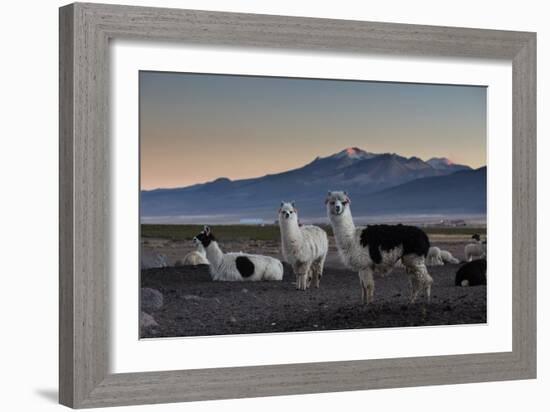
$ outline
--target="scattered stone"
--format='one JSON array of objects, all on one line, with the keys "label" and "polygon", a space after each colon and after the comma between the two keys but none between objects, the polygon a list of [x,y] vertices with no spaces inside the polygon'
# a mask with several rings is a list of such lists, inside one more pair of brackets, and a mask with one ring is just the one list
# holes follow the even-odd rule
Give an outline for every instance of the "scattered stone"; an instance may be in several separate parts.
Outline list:
[{"label": "scattered stone", "polygon": [[142,329],[156,327],[160,326],[158,324],[152,316],[142,311],[140,315],[140,328],[144,328]]},{"label": "scattered stone", "polygon": [[169,266],[167,257],[163,254],[158,253],[153,251],[146,250],[142,250],[141,259],[141,269],[163,268]]},{"label": "scattered stone", "polygon": [[150,288],[141,288],[141,309],[147,312],[150,312],[158,310],[163,307],[163,295],[158,290]]}]

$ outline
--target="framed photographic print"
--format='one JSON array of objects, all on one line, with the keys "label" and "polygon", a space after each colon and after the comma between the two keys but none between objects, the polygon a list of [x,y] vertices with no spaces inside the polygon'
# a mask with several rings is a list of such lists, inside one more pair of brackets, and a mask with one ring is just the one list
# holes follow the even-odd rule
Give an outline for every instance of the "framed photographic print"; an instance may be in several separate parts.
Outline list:
[{"label": "framed photographic print", "polygon": [[531,33],[76,3],[60,10],[60,402],[76,408],[533,378],[536,374],[535,211],[535,131],[536,35]]}]

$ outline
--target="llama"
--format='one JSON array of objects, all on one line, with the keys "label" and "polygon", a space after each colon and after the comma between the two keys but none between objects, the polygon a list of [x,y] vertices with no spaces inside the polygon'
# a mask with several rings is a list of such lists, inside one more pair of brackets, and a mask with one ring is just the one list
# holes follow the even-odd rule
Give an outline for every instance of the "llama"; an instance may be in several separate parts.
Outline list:
[{"label": "llama", "polygon": [[428,303],[430,299],[431,287],[433,281],[426,268],[425,261],[430,245],[429,240],[425,232],[416,227],[401,225],[371,225],[364,227],[356,227],[353,221],[350,206],[350,199],[345,191],[329,192],[326,201],[327,213],[333,229],[337,247],[341,258],[344,264],[353,270],[358,271],[360,281],[362,302],[367,304],[372,302],[374,291],[374,273],[384,274],[389,272],[400,258],[405,267],[411,283],[411,293],[410,302],[414,303],[420,291],[424,290]]},{"label": "llama", "polygon": [[455,264],[456,264],[460,263],[459,259],[455,258],[450,252],[445,250],[441,250],[440,255],[441,258],[444,263]]},{"label": "llama", "polygon": [[441,249],[438,247],[433,246],[429,248],[428,253],[426,259],[426,265],[429,266],[443,266],[444,264],[442,257]]},{"label": "llama", "polygon": [[468,263],[474,259],[482,259],[486,257],[486,246],[487,242],[485,241],[482,242],[479,234],[472,235],[472,239],[474,239],[475,243],[471,243],[466,245],[464,251],[465,259]]},{"label": "llama", "polygon": [[206,250],[206,256],[210,264],[209,268],[211,276],[214,281],[258,281],[262,280],[279,281],[283,279],[283,265],[279,260],[268,256],[240,253],[223,253],[209,227],[205,226],[203,230],[195,237]]},{"label": "llama", "polygon": [[328,250],[328,238],[326,232],[317,226],[309,225],[300,226],[298,222],[298,217],[297,210],[294,203],[282,202],[279,211],[279,223],[281,234],[281,239],[282,253],[285,260],[292,266],[296,279],[296,289],[301,290],[306,290],[312,282],[316,288],[319,288],[320,282],[322,275],[324,264]]},{"label": "llama", "polygon": [[207,265],[210,263],[206,257],[206,251],[201,243],[198,239],[194,238],[193,243],[195,244],[196,250],[190,252],[186,254],[181,263],[182,266],[187,265],[194,266],[203,265]]},{"label": "llama", "polygon": [[459,268],[456,274],[455,281],[455,285],[464,287],[469,286],[486,285],[487,281],[486,277],[487,263],[486,259],[478,259],[465,264]]},{"label": "llama", "polygon": [[442,250],[438,247],[433,246],[429,248],[428,254],[426,260],[426,266],[442,266],[448,263],[451,264],[458,264],[459,260],[454,257],[449,251]]}]

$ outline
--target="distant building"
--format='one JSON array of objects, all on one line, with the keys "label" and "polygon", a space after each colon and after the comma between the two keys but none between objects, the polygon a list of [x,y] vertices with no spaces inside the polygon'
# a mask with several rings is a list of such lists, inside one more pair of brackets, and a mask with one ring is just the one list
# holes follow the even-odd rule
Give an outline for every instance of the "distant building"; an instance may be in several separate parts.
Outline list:
[{"label": "distant building", "polygon": [[465,220],[461,219],[453,219],[451,220],[447,219],[443,219],[434,224],[433,226],[448,227],[463,227],[467,226],[467,224]]}]

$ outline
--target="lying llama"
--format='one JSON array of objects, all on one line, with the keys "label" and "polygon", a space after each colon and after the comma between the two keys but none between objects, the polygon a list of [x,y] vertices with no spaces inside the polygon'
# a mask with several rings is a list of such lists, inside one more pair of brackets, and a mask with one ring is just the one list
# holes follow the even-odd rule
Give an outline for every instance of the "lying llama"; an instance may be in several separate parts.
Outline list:
[{"label": "lying llama", "polygon": [[456,273],[455,282],[455,286],[469,286],[486,285],[487,283],[486,275],[487,263],[486,259],[479,259],[467,263],[460,267]]},{"label": "lying llama", "polygon": [[285,260],[292,266],[296,279],[296,289],[302,290],[306,290],[312,282],[317,289],[319,287],[325,261],[328,250],[328,238],[326,232],[317,226],[309,225],[300,226],[298,222],[297,210],[294,203],[282,202],[279,211],[279,223],[281,234],[282,253]]},{"label": "lying llama", "polygon": [[475,243],[471,243],[466,245],[464,251],[465,259],[468,263],[474,259],[481,259],[486,257],[486,241],[482,242],[479,234],[475,234],[471,237],[474,239]]},{"label": "lying llama", "polygon": [[350,200],[346,192],[329,192],[326,201],[327,213],[333,229],[337,246],[342,260],[345,265],[353,270],[358,271],[361,287],[362,303],[372,302],[374,290],[374,272],[382,274],[390,271],[400,258],[405,267],[411,283],[411,292],[410,303],[414,302],[420,292],[424,289],[428,302],[430,298],[431,286],[433,281],[426,268],[425,260],[430,246],[428,238],[424,231],[416,227],[400,225],[370,225],[366,227],[355,227],[350,208]]},{"label": "lying llama", "polygon": [[239,281],[282,280],[283,276],[283,264],[278,260],[268,256],[239,253],[223,253],[209,227],[205,226],[203,231],[198,234],[196,238],[206,250],[206,256],[210,264],[209,268],[211,276],[214,281]]},{"label": "lying llama", "polygon": [[456,264],[460,263],[459,259],[455,258],[450,252],[445,250],[441,250],[440,255],[441,258],[444,263],[455,264]]},{"label": "lying llama", "polygon": [[433,246],[429,248],[426,259],[426,265],[429,266],[443,266],[444,264],[441,253],[441,249],[438,247]]},{"label": "lying llama", "polygon": [[426,266],[441,266],[448,263],[451,264],[458,264],[459,260],[454,257],[449,251],[442,250],[438,247],[433,246],[429,248],[426,260]]},{"label": "lying llama", "polygon": [[182,266],[188,265],[192,266],[203,265],[207,265],[210,263],[206,257],[206,253],[205,249],[201,243],[197,238],[194,238],[193,241],[197,249],[186,254],[181,263]]}]

